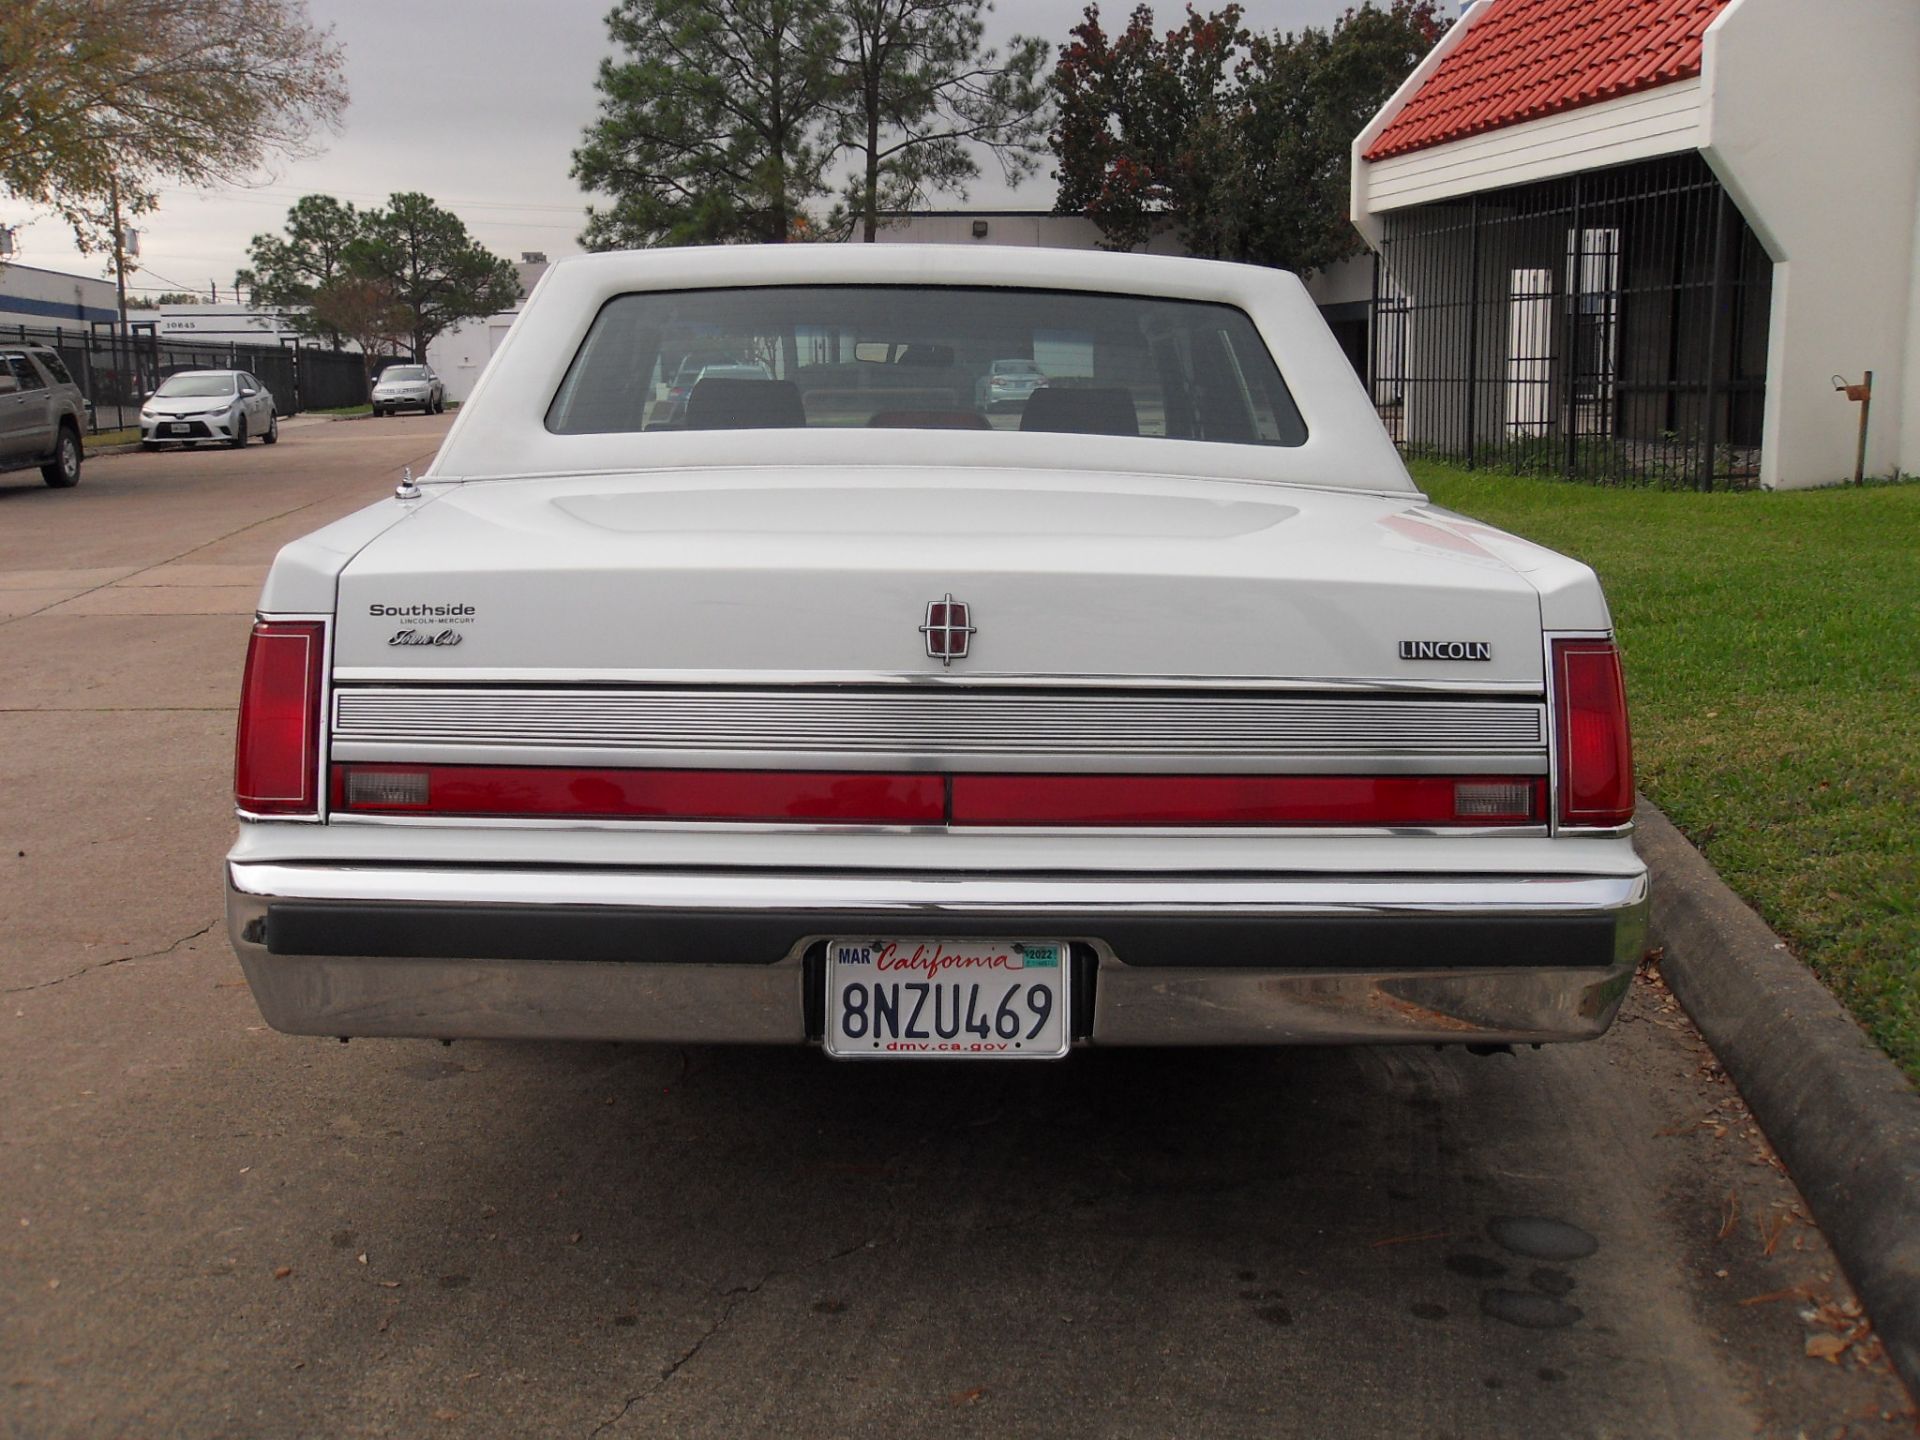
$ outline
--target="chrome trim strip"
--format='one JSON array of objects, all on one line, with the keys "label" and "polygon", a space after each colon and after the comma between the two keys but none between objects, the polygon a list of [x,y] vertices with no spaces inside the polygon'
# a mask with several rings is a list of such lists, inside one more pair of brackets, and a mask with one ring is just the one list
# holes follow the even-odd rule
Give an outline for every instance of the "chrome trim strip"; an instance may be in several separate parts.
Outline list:
[{"label": "chrome trim strip", "polygon": [[672,670],[601,668],[557,672],[541,667],[446,667],[428,671],[416,667],[343,665],[336,669],[334,679],[343,684],[424,685],[653,686],[767,687],[810,686],[857,686],[897,688],[1179,690],[1250,692],[1331,692],[1366,695],[1419,694],[1461,696],[1520,696],[1539,699],[1543,683],[1537,679],[1432,678],[1274,677],[1254,675],[1155,675],[991,672],[971,671],[965,674],[872,671]]},{"label": "chrome trim strip", "polygon": [[[1460,839],[1544,838],[1549,833],[1545,825],[1430,827],[1310,826],[1096,827],[897,825],[857,824],[827,825],[799,822],[746,822],[548,817],[419,816],[342,812],[330,817],[332,827],[368,826],[417,831],[427,829],[498,831],[525,830],[575,832],[770,835],[774,836],[917,835],[963,835],[989,837],[1116,837],[1163,840],[1173,837],[1273,839],[1312,839],[1410,837]],[[238,814],[244,819],[270,821],[285,817]],[[1588,832],[1603,837],[1612,832]]]},{"label": "chrome trim strip", "polygon": [[944,916],[1047,911],[1062,917],[1112,915],[1560,915],[1611,911],[1643,904],[1649,889],[1645,872],[1630,876],[1432,877],[1324,878],[993,877],[987,878],[744,872],[700,873],[310,865],[228,862],[229,886],[237,893],[265,898],[467,905],[571,905],[682,910],[866,912],[891,925],[911,923],[913,915]]},{"label": "chrome trim strip", "polygon": [[342,688],[334,693],[332,758],[457,763],[644,763],[692,767],[818,765],[850,760],[875,766],[1040,769],[1068,767],[1259,769],[1277,765],[1321,772],[1391,760],[1408,769],[1546,773],[1546,709],[1539,703],[1479,699],[1335,698],[1215,693],[1207,696],[1126,693],[1024,694],[953,688],[942,693],[833,689],[534,689],[412,686]]}]

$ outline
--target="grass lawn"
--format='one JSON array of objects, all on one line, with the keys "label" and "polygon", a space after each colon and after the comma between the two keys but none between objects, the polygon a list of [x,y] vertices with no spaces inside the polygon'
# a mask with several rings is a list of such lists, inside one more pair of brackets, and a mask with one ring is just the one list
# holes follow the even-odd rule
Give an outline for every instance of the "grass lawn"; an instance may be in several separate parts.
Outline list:
[{"label": "grass lawn", "polygon": [[1413,473],[1435,500],[1586,560],[1602,577],[1622,646],[1632,709],[1640,787],[1705,853],[1728,883],[1762,913],[1916,1081],[1920,1079],[1920,483],[1774,493],[1698,494],[1594,487],[1417,463]]},{"label": "grass lawn", "polygon": [[88,449],[102,446],[135,443],[140,439],[140,431],[138,427],[129,427],[121,429],[102,431],[86,435],[82,445]]}]

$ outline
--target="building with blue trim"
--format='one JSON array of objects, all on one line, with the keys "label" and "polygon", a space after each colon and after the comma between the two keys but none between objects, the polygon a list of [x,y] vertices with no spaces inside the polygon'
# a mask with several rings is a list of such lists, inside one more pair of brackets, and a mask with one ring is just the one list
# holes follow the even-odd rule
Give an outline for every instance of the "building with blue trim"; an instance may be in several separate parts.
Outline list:
[{"label": "building with blue trim", "polygon": [[0,326],[84,331],[97,322],[115,322],[118,316],[116,287],[110,280],[36,268],[11,262],[0,266]]}]

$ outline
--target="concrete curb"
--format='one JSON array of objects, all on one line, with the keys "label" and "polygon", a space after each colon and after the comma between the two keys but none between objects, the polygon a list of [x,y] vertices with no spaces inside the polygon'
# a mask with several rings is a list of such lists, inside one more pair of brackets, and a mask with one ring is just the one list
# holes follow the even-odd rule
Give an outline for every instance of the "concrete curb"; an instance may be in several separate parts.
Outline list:
[{"label": "concrete curb", "polygon": [[1911,1394],[1920,1396],[1920,1094],[1823,986],[1658,810],[1642,798],[1637,814],[1636,845],[1654,871],[1652,930],[1665,951],[1661,972],[1739,1088],[1803,1195],[1872,1318],[1876,1330]]}]

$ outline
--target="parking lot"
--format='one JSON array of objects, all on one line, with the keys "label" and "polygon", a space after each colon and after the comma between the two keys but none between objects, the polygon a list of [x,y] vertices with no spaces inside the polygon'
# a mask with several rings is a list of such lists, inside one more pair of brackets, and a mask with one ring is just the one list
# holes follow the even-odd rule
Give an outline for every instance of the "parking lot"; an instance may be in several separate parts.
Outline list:
[{"label": "parking lot", "polygon": [[1638,988],[1611,1034],[1591,1045],[1483,1057],[1427,1049],[1080,1053],[1057,1065],[837,1066],[814,1052],[294,1039],[264,1028],[224,938],[218,861],[230,838],[231,718],[248,621],[266,563],[280,544],[381,495],[434,454],[446,417],[287,424],[278,447],[94,457],[77,490],[48,491],[31,472],[0,477],[0,1152],[0,1434],[36,1437],[378,1435],[1822,1436],[1911,1433],[1885,1370],[1808,1358],[1849,1299],[1820,1238],[1714,1061],[1654,979]]}]

